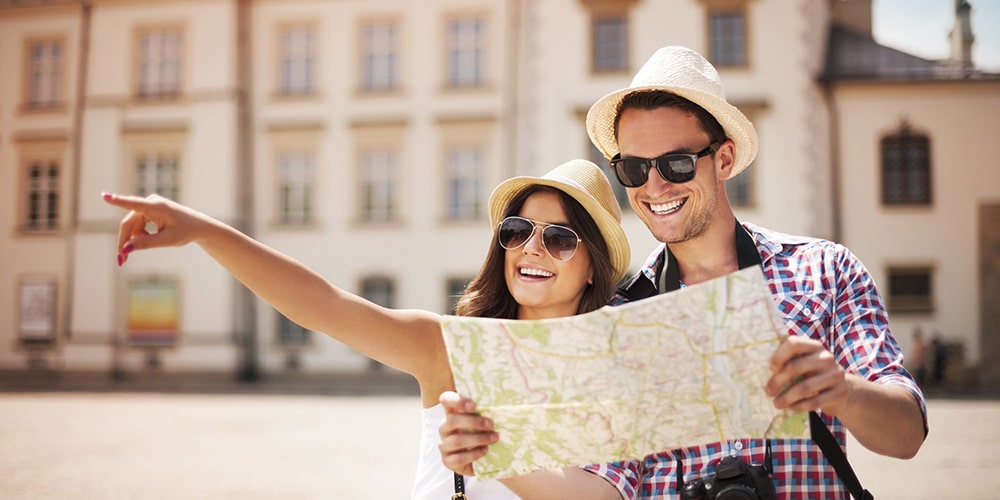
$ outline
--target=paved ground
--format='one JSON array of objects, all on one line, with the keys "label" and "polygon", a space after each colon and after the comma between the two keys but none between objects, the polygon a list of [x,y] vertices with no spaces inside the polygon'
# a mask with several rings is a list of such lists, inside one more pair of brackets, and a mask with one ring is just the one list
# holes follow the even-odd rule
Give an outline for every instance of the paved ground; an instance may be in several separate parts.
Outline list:
[{"label": "paved ground", "polygon": [[[418,439],[419,400],[413,395],[349,396],[333,395],[224,394],[106,392],[0,392],[0,498],[11,499],[408,499]],[[932,430],[919,456],[908,462],[873,456],[854,443],[848,449],[862,482],[880,499],[998,498],[1000,488],[1000,401],[933,399],[928,403]]]}]

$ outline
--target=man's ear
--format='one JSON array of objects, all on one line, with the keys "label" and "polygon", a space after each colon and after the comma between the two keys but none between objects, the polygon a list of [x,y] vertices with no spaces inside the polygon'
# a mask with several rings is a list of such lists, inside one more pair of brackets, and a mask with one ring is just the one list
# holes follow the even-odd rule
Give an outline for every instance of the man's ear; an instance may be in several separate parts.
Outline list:
[{"label": "man's ear", "polygon": [[719,180],[725,180],[729,178],[733,169],[735,161],[735,145],[732,140],[726,139],[722,144],[714,156]]}]

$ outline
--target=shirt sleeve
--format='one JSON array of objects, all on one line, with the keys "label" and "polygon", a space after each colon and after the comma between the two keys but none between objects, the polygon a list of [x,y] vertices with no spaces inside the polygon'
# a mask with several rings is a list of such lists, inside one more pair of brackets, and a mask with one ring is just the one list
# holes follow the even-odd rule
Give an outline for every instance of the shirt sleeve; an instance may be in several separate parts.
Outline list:
[{"label": "shirt sleeve", "polygon": [[588,465],[581,468],[602,478],[612,484],[619,492],[624,500],[634,500],[639,498],[638,494],[641,475],[640,471],[641,467],[641,462],[633,460],[629,461]]},{"label": "shirt sleeve", "polygon": [[832,345],[834,354],[842,365],[873,383],[900,385],[910,391],[921,410],[925,434],[928,430],[926,403],[923,393],[903,364],[904,356],[890,330],[885,305],[871,275],[861,262],[846,248],[840,246],[837,280],[832,336],[828,341]]}]

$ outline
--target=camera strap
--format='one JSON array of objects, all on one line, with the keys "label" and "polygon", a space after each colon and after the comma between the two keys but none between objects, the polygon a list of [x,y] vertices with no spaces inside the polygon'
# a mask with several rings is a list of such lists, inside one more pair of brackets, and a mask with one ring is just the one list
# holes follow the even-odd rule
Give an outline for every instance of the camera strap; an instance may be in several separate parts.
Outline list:
[{"label": "camera strap", "polygon": [[822,419],[815,411],[809,411],[811,436],[849,491],[855,500],[873,500],[873,496],[868,490],[864,489],[845,455],[834,437]]},{"label": "camera strap", "polygon": [[453,472],[454,480],[454,486],[455,494],[450,498],[453,500],[466,500],[467,498],[465,493],[464,476]]}]

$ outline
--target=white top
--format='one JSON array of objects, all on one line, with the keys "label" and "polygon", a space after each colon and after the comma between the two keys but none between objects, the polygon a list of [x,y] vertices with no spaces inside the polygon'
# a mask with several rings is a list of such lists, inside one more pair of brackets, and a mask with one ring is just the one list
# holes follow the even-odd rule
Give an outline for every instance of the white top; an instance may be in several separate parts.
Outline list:
[{"label": "white top", "polygon": [[[418,459],[412,496],[412,500],[450,500],[454,492],[454,484],[453,473],[443,465],[438,447],[440,440],[439,427],[444,421],[445,416],[443,407],[439,404],[422,410],[422,429],[420,439],[420,453]],[[497,480],[477,481],[475,477],[465,476],[465,490],[469,500],[520,500],[518,496]]]}]

